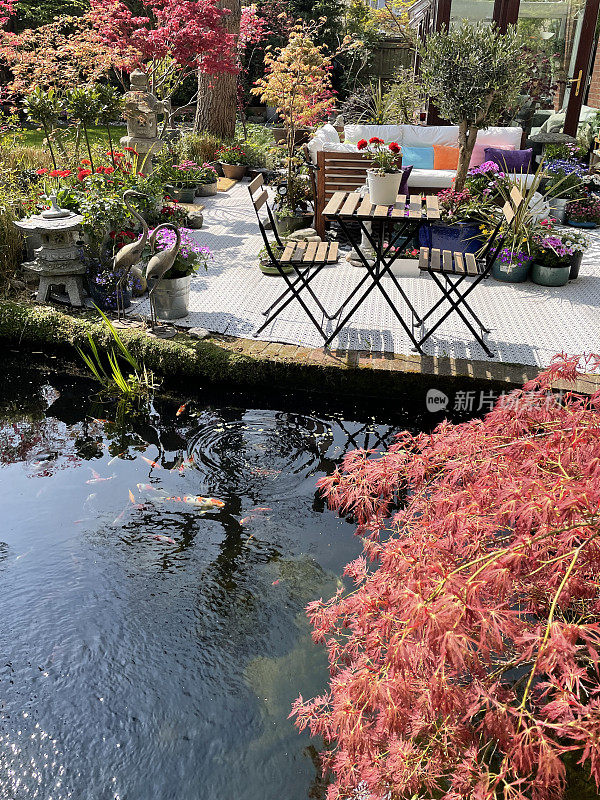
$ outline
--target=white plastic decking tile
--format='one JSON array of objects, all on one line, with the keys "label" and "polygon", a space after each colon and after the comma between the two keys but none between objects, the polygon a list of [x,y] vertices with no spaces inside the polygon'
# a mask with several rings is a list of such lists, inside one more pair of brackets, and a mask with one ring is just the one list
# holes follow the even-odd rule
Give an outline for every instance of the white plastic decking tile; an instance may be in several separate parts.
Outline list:
[{"label": "white plastic decking tile", "polygon": [[[600,233],[591,232],[592,243],[585,255],[578,280],[558,288],[542,287],[532,283],[506,284],[490,279],[483,281],[470,295],[474,310],[491,331],[488,343],[500,362],[544,366],[559,352],[574,354],[600,351]],[[213,254],[208,270],[192,279],[189,315],[175,324],[187,327],[202,327],[214,332],[250,339],[264,319],[262,313],[286,286],[280,277],[263,276],[258,267],[258,253],[263,245],[245,181],[225,193],[203,199],[205,220],[203,229],[191,233],[197,241],[210,248]],[[404,354],[412,354],[412,343],[376,288],[332,344],[333,348]],[[423,347],[429,355],[484,360],[488,358],[457,315],[453,313]],[[298,303],[294,300],[276,320],[259,335],[260,340],[302,345],[317,348],[323,345],[322,339]],[[342,250],[339,262],[322,270],[311,285],[328,310],[334,311],[363,276],[363,270],[347,263]],[[430,276],[398,279],[417,310],[426,311],[440,298],[439,290]],[[383,279],[388,292],[410,325],[408,309],[389,279]],[[150,314],[146,298],[133,307],[135,313]],[[320,322],[322,317],[309,297],[306,302]],[[324,323],[324,330],[332,330],[331,323]]]}]

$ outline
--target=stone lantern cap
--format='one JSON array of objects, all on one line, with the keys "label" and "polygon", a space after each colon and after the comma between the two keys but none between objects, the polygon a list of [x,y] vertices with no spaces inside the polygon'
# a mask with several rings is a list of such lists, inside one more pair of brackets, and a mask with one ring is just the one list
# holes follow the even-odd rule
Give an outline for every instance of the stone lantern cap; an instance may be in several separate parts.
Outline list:
[{"label": "stone lantern cap", "polygon": [[57,199],[54,194],[49,197],[52,206],[38,215],[33,215],[26,219],[14,222],[15,226],[22,230],[31,231],[35,230],[39,231],[48,232],[56,231],[57,232],[73,230],[79,226],[84,220],[83,216],[74,213],[68,210],[59,208],[56,201]]}]

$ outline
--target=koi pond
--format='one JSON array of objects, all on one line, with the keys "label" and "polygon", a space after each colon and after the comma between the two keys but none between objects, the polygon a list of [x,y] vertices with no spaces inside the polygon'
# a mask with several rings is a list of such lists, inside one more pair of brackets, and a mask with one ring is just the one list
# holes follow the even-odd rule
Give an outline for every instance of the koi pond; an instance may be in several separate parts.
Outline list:
[{"label": "koi pond", "polygon": [[148,414],[114,422],[114,407],[94,405],[94,384],[49,370],[42,366],[4,364],[0,376],[0,594],[2,602],[0,681],[0,798],[127,800],[306,800],[323,796],[315,745],[307,735],[299,735],[288,716],[293,699],[324,691],[328,675],[324,651],[312,644],[303,608],[309,601],[336,591],[344,565],[361,551],[352,524],[326,509],[315,488],[317,478],[332,471],[345,453],[358,446],[383,448],[398,429],[430,430],[442,417],[426,410],[425,394],[410,390],[402,403],[353,405],[319,399],[319,408],[297,397],[277,398],[278,404],[238,394],[198,393],[177,416],[180,401],[156,399]]}]

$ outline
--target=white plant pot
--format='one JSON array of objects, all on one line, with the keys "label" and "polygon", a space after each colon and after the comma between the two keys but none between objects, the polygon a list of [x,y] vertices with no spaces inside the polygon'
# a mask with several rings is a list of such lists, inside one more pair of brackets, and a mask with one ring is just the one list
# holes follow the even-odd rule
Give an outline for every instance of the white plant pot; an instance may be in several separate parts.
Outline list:
[{"label": "white plant pot", "polygon": [[188,315],[190,289],[191,275],[173,279],[163,279],[158,286],[153,296],[156,310],[157,318],[165,320],[172,320],[184,317]]},{"label": "white plant pot", "polygon": [[566,216],[566,206],[569,200],[562,198],[554,198],[549,201],[549,207],[550,215],[555,218],[558,223],[564,223]]},{"label": "white plant pot", "polygon": [[421,273],[418,266],[419,264],[419,259],[407,258],[399,258],[394,261],[391,266],[391,272],[398,277],[409,277],[414,278],[419,277]]},{"label": "white plant pot", "polygon": [[373,170],[367,170],[367,181],[370,198],[372,203],[376,205],[385,205],[389,206],[395,204],[398,196],[402,176],[402,172],[394,173],[387,173],[383,175],[379,175]]}]

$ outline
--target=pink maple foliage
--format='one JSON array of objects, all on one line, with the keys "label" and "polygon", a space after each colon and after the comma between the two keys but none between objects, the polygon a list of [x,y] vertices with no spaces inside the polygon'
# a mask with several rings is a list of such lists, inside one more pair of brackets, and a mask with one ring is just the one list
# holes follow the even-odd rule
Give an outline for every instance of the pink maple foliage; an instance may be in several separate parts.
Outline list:
[{"label": "pink maple foliage", "polygon": [[[385,454],[357,451],[346,456],[341,469],[318,483],[332,508],[356,516],[365,553],[345,568],[356,587],[308,605],[314,640],[326,645],[330,666],[330,685],[324,696],[294,702],[296,724],[325,739],[324,767],[333,774],[327,797],[398,800],[410,797],[475,800],[554,800],[563,796],[567,779],[566,762],[576,764],[600,785],[600,391],[586,398],[569,391],[559,398],[549,390],[553,380],[572,381],[578,374],[579,358],[559,357],[540,377],[501,399],[486,417],[457,425],[444,421],[431,435],[402,433]],[[600,356],[585,358],[586,368],[599,369]]]},{"label": "pink maple foliage", "polygon": [[130,58],[131,66],[155,69],[157,63],[168,59],[189,70],[197,69],[210,74],[236,71],[234,52],[235,48],[235,37],[227,33],[223,26],[223,18],[227,12],[221,8],[217,0],[140,0],[142,13],[136,14],[124,0],[91,0],[90,15],[105,41],[121,51],[122,55]]}]

